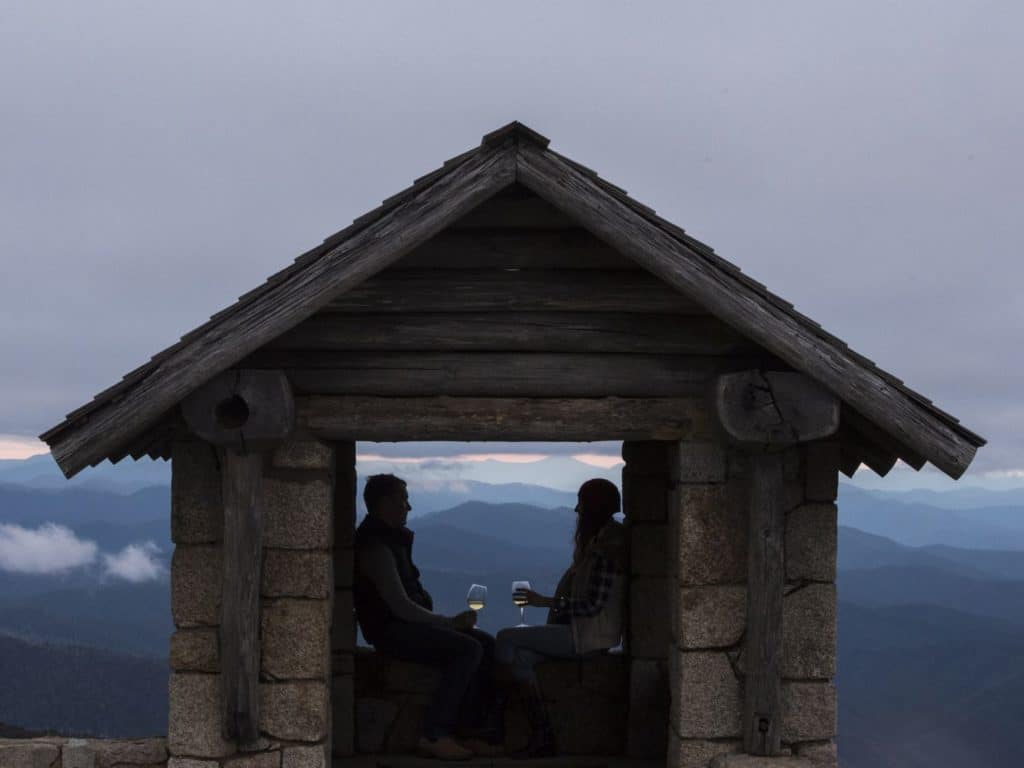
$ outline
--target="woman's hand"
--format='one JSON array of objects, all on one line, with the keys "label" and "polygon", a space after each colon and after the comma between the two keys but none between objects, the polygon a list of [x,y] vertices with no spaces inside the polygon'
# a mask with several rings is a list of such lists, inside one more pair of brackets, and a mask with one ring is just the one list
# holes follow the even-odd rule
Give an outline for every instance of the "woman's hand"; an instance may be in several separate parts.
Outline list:
[{"label": "woman's hand", "polygon": [[517,590],[514,594],[514,598],[525,599],[528,606],[552,608],[554,605],[554,598],[544,596],[530,589]]}]

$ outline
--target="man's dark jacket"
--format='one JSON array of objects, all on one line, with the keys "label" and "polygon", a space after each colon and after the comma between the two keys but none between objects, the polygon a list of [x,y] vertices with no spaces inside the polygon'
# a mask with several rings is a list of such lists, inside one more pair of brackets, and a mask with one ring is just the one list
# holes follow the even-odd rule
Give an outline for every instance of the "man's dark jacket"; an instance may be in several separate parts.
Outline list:
[{"label": "man's dark jacket", "polygon": [[420,572],[412,562],[412,547],[415,534],[405,526],[396,528],[368,514],[356,529],[355,544],[355,568],[354,602],[357,618],[364,637],[371,644],[375,644],[375,640],[386,625],[397,619],[370,580],[359,571],[360,554],[366,548],[379,543],[385,546],[394,558],[400,580],[407,596],[414,602],[427,610],[433,610],[433,600],[420,581]]}]

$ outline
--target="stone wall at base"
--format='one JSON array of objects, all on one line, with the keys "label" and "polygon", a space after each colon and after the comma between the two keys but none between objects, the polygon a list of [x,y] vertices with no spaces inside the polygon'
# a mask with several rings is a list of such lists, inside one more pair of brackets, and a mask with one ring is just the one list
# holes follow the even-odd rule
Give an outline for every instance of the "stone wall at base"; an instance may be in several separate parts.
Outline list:
[{"label": "stone wall at base", "polygon": [[334,446],[298,434],[265,457],[263,472],[263,552],[260,598],[261,652],[259,694],[259,742],[244,751],[221,735],[220,653],[218,632],[223,568],[223,517],[220,462],[216,448],[198,440],[175,442],[172,455],[172,536],[175,546],[171,567],[172,613],[176,629],[170,640],[169,720],[167,742],[168,768],[284,768],[323,768],[329,763],[331,728],[331,678],[330,631],[335,593],[333,568]]},{"label": "stone wall at base", "polygon": [[[601,654],[582,660],[551,660],[537,664],[537,676],[547,705],[561,753],[588,755],[622,755],[625,738],[625,725],[622,715],[627,693],[627,660],[623,655]],[[423,714],[439,682],[439,672],[428,666],[389,659],[361,646],[354,655],[355,745],[357,753],[412,753],[421,732]],[[513,750],[524,747],[530,737],[523,703],[513,695],[509,702],[506,714],[506,749]]]},{"label": "stone wall at base", "polygon": [[93,739],[43,736],[35,738],[17,739],[0,739],[0,767],[5,768],[162,768],[168,764],[167,742],[162,738],[134,739]]}]

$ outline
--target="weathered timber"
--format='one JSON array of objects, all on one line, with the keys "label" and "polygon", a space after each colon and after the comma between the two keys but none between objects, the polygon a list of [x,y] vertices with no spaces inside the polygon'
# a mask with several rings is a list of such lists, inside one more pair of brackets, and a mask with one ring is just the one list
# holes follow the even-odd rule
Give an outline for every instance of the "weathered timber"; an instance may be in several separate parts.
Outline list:
[{"label": "weathered timber", "polygon": [[755,446],[781,446],[823,438],[833,434],[839,427],[840,403],[837,397],[803,374],[792,372],[748,370],[720,375],[717,379],[714,392],[716,414],[725,433],[734,441],[742,445]]},{"label": "weathered timber", "polygon": [[892,453],[917,471],[923,467],[926,459],[895,439],[848,406],[841,409],[841,423],[850,426],[862,437],[864,442],[877,445],[879,453]]},{"label": "weathered timber", "polygon": [[626,271],[639,269],[638,265],[581,228],[562,230],[484,229],[446,230],[411,252],[396,265],[402,270],[428,267],[434,269],[512,269],[533,270],[569,269],[574,270],[593,269]]},{"label": "weathered timber", "polygon": [[511,193],[507,190],[496,195],[453,223],[452,228],[491,228],[500,227],[530,229],[555,230],[575,227],[573,220],[542,199],[531,193],[525,194]]},{"label": "weathered timber", "polygon": [[750,357],[544,353],[388,353],[264,350],[243,361],[246,367],[268,367],[285,370],[296,394],[359,394],[393,396],[439,395],[511,397],[663,397],[704,395],[715,374],[750,367]]},{"label": "weathered timber", "polygon": [[751,454],[751,479],[749,503],[747,608],[743,726],[744,748],[747,753],[759,755],[779,755],[781,746],[781,687],[780,658],[782,642],[784,567],[783,552],[785,517],[783,506],[783,457],[781,451]]},{"label": "weathered timber", "polygon": [[600,187],[598,183],[545,149],[525,143],[518,146],[517,179],[602,239],[782,359],[814,378],[888,433],[956,479],[963,473],[976,453],[976,446],[942,419],[922,407],[906,392],[896,387],[846,348],[829,340],[714,261]]},{"label": "weathered timber", "polygon": [[118,400],[113,400],[88,414],[83,422],[52,436],[51,453],[68,478],[150,425],[163,412],[189,394],[209,377],[211,371],[222,371],[295,324],[315,313],[335,296],[397,260],[498,191],[512,184],[515,177],[515,150],[511,145],[481,149],[399,204],[309,262],[282,281],[194,335],[186,343],[168,354]]},{"label": "weathered timber", "polygon": [[862,463],[866,465],[883,478],[892,468],[897,460],[897,454],[890,449],[868,440],[847,422],[839,432],[840,448],[840,467],[852,467],[856,470],[855,461],[857,466]]},{"label": "weathered timber", "polygon": [[859,468],[861,464],[860,455],[853,455],[848,451],[844,453],[841,448],[840,457],[839,468],[841,472],[852,479]]},{"label": "weathered timber", "polygon": [[285,374],[278,370],[233,369],[219,374],[185,398],[180,405],[186,423],[195,434],[214,445],[231,447],[240,452],[259,451],[275,445],[290,434],[294,426],[294,401],[290,384]]},{"label": "weathered timber", "polygon": [[261,576],[262,503],[262,455],[257,453],[240,454],[229,448],[222,451],[222,488],[224,508],[224,554],[223,591],[219,631],[222,699],[224,708],[222,730],[225,738],[247,744],[255,743],[259,737],[258,729],[259,715],[260,617],[259,595]]},{"label": "weathered timber", "polygon": [[648,440],[708,439],[711,433],[710,415],[702,398],[509,398],[298,396],[297,401],[297,424],[324,440],[402,441],[411,440],[491,440],[514,441],[536,440],[585,441],[613,439]]},{"label": "weathered timber", "polygon": [[323,312],[372,313],[550,311],[609,312],[638,312],[707,315],[703,309],[649,274],[638,270],[543,270],[453,269],[440,272],[429,269],[391,269],[378,274],[329,303]]},{"label": "weathered timber", "polygon": [[296,326],[268,344],[266,349],[281,350],[286,349],[431,352],[442,351],[573,352],[650,353],[704,355],[754,354],[759,349],[714,317],[640,313],[511,312],[383,314],[342,314],[321,312]]}]

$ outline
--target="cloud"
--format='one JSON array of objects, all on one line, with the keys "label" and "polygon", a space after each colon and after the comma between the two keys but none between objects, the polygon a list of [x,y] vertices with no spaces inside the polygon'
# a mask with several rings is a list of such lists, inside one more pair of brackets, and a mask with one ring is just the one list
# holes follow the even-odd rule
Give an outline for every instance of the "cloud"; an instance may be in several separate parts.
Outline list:
[{"label": "cloud", "polygon": [[0,570],[19,573],[40,574],[53,574],[92,564],[97,558],[97,545],[93,541],[79,539],[69,528],[48,522],[36,529],[29,529],[18,525],[0,524]]},{"label": "cloud", "polygon": [[163,575],[165,568],[156,556],[161,551],[151,540],[140,544],[132,544],[125,547],[117,554],[103,554],[105,574],[134,583],[139,583],[157,579]]}]

